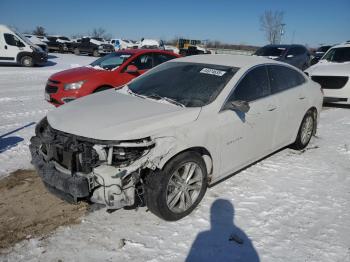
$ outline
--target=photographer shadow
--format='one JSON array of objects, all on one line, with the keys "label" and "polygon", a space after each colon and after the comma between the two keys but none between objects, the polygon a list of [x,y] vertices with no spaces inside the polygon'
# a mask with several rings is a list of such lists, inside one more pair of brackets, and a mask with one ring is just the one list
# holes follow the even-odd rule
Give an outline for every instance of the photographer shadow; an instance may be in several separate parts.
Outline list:
[{"label": "photographer shadow", "polygon": [[193,243],[189,253],[186,259],[187,262],[194,262],[199,261],[203,262],[208,261],[218,261],[222,262],[226,261],[237,262],[256,262],[260,261],[259,257],[249,237],[239,228],[234,223],[234,207],[228,200],[218,199],[211,205],[211,228],[210,230],[199,233]]}]

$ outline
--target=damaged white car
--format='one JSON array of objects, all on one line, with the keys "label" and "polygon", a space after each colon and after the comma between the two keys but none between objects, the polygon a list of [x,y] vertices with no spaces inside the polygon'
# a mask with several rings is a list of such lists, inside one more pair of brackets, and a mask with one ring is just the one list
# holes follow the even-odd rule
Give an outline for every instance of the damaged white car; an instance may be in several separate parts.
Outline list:
[{"label": "damaged white car", "polygon": [[283,147],[290,145],[298,150],[306,147],[316,130],[318,116],[322,106],[322,94],[319,85],[310,80],[300,71],[286,64],[259,57],[224,55],[202,55],[176,59],[160,65],[134,80],[120,90],[109,90],[79,99],[52,111],[37,125],[36,134],[31,140],[32,161],[47,188],[55,194],[73,202],[83,199],[106,205],[109,210],[145,204],[156,215],[166,220],[177,220],[189,214],[200,202],[209,186],[237,171]]}]

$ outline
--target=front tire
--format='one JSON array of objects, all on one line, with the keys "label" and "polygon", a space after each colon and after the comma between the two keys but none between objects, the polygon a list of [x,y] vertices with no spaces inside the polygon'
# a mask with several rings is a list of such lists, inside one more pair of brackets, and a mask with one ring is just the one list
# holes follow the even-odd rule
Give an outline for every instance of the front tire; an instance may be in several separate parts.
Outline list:
[{"label": "front tire", "polygon": [[316,120],[315,117],[315,113],[311,110],[309,110],[305,115],[301,123],[296,140],[295,141],[290,147],[297,150],[301,150],[305,148],[309,143],[313,134],[315,133],[315,129],[316,125],[315,124]]},{"label": "front tire", "polygon": [[169,221],[176,221],[190,214],[196,207],[202,199],[206,191],[208,182],[206,166],[204,161],[200,154],[193,152],[186,152],[180,154],[171,160],[166,165],[162,172],[153,172],[146,177],[145,194],[146,203],[150,211],[162,219]]},{"label": "front tire", "polygon": [[95,57],[99,57],[100,55],[98,51],[99,50],[94,50],[93,53],[94,58]]},{"label": "front tire", "polygon": [[25,55],[27,56],[23,56],[20,60],[20,64],[25,67],[32,67],[34,64],[33,58],[31,56]]}]

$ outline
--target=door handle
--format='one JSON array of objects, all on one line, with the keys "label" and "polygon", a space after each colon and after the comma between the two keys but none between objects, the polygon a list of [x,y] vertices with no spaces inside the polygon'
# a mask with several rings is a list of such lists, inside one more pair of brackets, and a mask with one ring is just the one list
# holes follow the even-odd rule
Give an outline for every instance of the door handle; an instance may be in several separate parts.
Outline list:
[{"label": "door handle", "polygon": [[306,98],[305,96],[301,96],[300,95],[299,100],[302,100]]}]

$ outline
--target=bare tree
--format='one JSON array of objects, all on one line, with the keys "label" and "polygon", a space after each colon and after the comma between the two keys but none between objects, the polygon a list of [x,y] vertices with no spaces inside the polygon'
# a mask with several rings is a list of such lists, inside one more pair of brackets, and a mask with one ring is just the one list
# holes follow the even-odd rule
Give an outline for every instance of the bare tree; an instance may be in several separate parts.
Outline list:
[{"label": "bare tree", "polygon": [[261,30],[265,32],[266,36],[266,38],[270,44],[276,44],[281,42],[281,38],[284,32],[283,31],[284,22],[283,24],[284,13],[281,11],[273,11],[269,10],[264,12],[264,13],[260,18],[260,20]]},{"label": "bare tree", "polygon": [[73,39],[78,39],[83,37],[83,34],[79,33],[74,33],[76,34],[72,34],[71,37]]},{"label": "bare tree", "polygon": [[92,38],[93,37],[103,38],[105,36],[106,32],[106,30],[100,27],[98,28],[94,28],[91,34]]},{"label": "bare tree", "polygon": [[45,36],[46,35],[45,28],[41,26],[37,26],[33,31],[32,33],[35,35],[41,36]]}]

